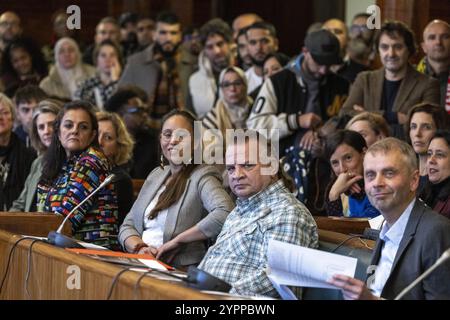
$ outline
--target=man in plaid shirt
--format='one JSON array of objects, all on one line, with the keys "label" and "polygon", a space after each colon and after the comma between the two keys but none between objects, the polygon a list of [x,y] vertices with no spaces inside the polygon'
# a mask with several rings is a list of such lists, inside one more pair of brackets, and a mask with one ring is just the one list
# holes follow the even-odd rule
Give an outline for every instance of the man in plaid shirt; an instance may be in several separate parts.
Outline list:
[{"label": "man in plaid shirt", "polygon": [[[238,141],[228,147],[226,154],[226,168],[231,189],[238,198],[236,207],[227,218],[215,245],[210,248],[199,266],[199,268],[233,285],[230,293],[253,296],[262,295],[279,297],[267,276],[265,272],[267,265],[267,249],[269,240],[272,239],[312,248],[318,248],[318,239],[317,226],[309,211],[288,189],[281,173],[276,170],[272,170],[272,175],[260,169],[269,169],[263,165],[260,156],[255,163],[251,163],[249,152],[260,149],[268,141],[262,136],[257,134],[253,140],[251,134],[248,140]],[[300,289],[295,293],[300,297]]]}]

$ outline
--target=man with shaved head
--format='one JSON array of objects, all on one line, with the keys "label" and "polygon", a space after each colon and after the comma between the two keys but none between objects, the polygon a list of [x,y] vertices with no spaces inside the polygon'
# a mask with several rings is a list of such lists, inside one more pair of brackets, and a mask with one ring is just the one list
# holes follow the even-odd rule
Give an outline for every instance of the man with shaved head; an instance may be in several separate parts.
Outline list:
[{"label": "man with shaved head", "polygon": [[346,48],[348,39],[348,32],[347,27],[343,21],[338,19],[332,19],[326,20],[322,26],[322,28],[326,29],[330,31],[338,38],[341,50],[341,54],[343,58],[345,55]]},{"label": "man with shaved head", "polygon": [[233,39],[237,40],[236,39],[240,30],[249,26],[256,22],[260,22],[264,20],[261,17],[255,13],[246,13],[238,16],[234,19],[232,24],[233,34]]},{"label": "man with shaved head", "polygon": [[450,113],[450,76],[449,72],[450,68],[450,25],[446,22],[442,20],[432,20],[425,28],[423,34],[423,40],[421,46],[426,56],[422,59],[417,68],[418,71],[438,79],[440,83],[440,101],[442,106]]}]

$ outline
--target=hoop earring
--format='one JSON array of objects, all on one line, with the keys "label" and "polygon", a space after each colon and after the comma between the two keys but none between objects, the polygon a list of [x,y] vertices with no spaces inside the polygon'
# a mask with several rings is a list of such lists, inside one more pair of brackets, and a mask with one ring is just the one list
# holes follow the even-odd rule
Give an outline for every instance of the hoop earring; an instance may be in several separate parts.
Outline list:
[{"label": "hoop earring", "polygon": [[160,166],[163,170],[164,166],[164,159],[163,155],[161,155],[160,160]]}]

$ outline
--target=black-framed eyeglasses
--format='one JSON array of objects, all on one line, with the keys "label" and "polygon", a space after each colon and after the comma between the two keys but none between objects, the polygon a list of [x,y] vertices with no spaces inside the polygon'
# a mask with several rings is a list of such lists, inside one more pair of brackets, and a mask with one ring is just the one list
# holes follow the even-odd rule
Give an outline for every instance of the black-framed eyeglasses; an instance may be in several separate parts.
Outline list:
[{"label": "black-framed eyeglasses", "polygon": [[221,88],[226,89],[232,86],[237,87],[243,86],[244,84],[245,83],[241,80],[235,80],[237,81],[229,82],[222,82],[220,85]]},{"label": "black-framed eyeglasses", "polygon": [[126,113],[131,114],[140,113],[144,113],[146,110],[146,108],[142,106],[126,106],[125,111]]}]

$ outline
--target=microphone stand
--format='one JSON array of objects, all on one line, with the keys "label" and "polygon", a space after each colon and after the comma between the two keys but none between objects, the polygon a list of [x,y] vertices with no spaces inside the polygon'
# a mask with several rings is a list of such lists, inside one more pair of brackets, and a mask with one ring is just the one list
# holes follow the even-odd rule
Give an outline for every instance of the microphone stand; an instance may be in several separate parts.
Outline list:
[{"label": "microphone stand", "polygon": [[62,229],[66,222],[73,214],[80,207],[101,189],[112,181],[115,176],[114,174],[110,174],[105,180],[90,194],[74,208],[68,214],[60,225],[57,231],[50,231],[47,237],[49,243],[58,247],[65,248],[85,248],[80,245],[77,241],[70,237],[61,234]]}]

